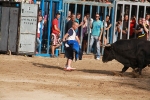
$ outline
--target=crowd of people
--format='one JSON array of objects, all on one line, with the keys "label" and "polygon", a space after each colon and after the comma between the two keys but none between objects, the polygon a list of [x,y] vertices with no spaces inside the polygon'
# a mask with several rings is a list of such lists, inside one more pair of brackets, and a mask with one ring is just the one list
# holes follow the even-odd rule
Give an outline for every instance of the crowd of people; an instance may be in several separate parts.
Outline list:
[{"label": "crowd of people", "polygon": [[[121,20],[120,18],[116,24],[116,35],[115,33],[116,40],[114,41],[121,39],[128,39],[127,35],[128,36],[129,33],[129,39],[135,39],[135,38],[139,39],[148,40],[149,38],[149,31],[150,19],[150,15],[148,14],[146,14],[145,18],[142,18],[136,19],[135,15],[134,17],[133,15],[129,21],[129,16],[126,14],[125,14],[122,22],[122,18]],[[128,26],[130,23],[130,27]],[[122,33],[122,38],[121,36]]]},{"label": "crowd of people", "polygon": [[[113,0],[80,0],[83,1],[88,1],[99,2],[104,3],[111,4],[111,1]],[[139,2],[150,2],[150,0],[120,0],[122,1],[126,1]]]}]

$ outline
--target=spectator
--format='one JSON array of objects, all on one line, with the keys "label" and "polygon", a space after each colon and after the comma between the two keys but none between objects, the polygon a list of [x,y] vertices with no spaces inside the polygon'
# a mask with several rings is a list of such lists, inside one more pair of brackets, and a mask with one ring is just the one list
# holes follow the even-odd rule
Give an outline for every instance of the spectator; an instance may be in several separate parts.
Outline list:
[{"label": "spectator", "polygon": [[[46,20],[44,20],[43,21],[42,16],[38,16],[38,23],[37,36],[37,50],[41,44],[40,38],[41,28],[42,28],[43,31],[44,25],[46,22]],[[41,21],[43,25],[41,26]],[[36,53],[38,53],[37,51]]]},{"label": "spectator", "polygon": [[144,26],[146,27],[148,32],[147,32],[146,36],[147,34],[147,41],[149,38],[149,26],[145,19],[144,18],[142,19],[143,25]]},{"label": "spectator", "polygon": [[81,17],[81,14],[79,13],[77,13],[76,18],[75,22],[76,21],[79,25],[80,22],[79,21]]},{"label": "spectator", "polygon": [[56,17],[57,18],[53,19],[52,24],[52,40],[51,53],[52,57],[55,57],[54,54],[55,49],[60,46],[59,40],[60,34],[60,29],[58,27],[59,21],[58,21],[60,17],[60,13],[58,13],[57,12]]},{"label": "spectator", "polygon": [[114,42],[120,39],[120,35],[122,28],[122,20],[121,19],[119,20],[118,21],[116,25],[116,32],[114,33],[116,33],[114,37]]},{"label": "spectator", "polygon": [[150,24],[150,20],[149,22],[150,18],[150,15],[148,14],[146,14],[145,20],[147,25],[149,26]]},{"label": "spectator", "polygon": [[82,26],[83,24],[83,22],[80,23],[81,14],[79,13],[77,13],[76,18],[75,22],[76,21],[79,25],[78,27]]},{"label": "spectator", "polygon": [[[78,23],[77,22],[73,22],[72,25],[72,26],[68,31],[63,38],[63,41],[67,41],[66,40],[68,41],[70,40],[77,41],[80,45],[80,41],[75,31],[78,27]],[[66,67],[65,65],[66,69],[65,67],[66,70],[72,70],[76,68],[72,68],[71,65],[71,64],[74,58],[73,49],[72,50],[71,46],[69,46],[66,42],[65,44],[65,55],[67,58]]]},{"label": "spectator", "polygon": [[146,25],[142,18],[141,17],[138,21],[138,24],[135,31],[137,35],[137,37],[138,39],[147,40],[147,36],[148,30],[146,27]]},{"label": "spectator", "polygon": [[83,22],[82,29],[83,27],[83,44],[82,48],[83,46],[82,50],[83,48],[83,53],[85,54],[87,47],[87,41],[88,37],[87,28],[87,23],[88,25],[87,21],[87,17],[85,15]]},{"label": "spectator", "polygon": [[135,16],[133,16],[130,21],[130,39],[131,39],[135,38],[135,34],[134,33],[136,32],[134,32],[136,24],[136,20]]},{"label": "spectator", "polygon": [[[88,13],[86,14],[87,24],[87,31],[83,38],[83,42],[85,42],[83,44],[84,48],[83,46],[83,51],[85,51],[87,50],[87,46],[88,44],[87,43],[90,38],[91,32],[92,31],[91,26],[93,22],[93,20],[94,19],[90,18],[90,14]],[[88,38],[88,36],[89,36],[89,37]],[[85,53],[86,52],[84,52],[84,53]]]},{"label": "spectator", "polygon": [[123,26],[122,35],[122,39],[127,39],[128,29],[128,15],[126,14],[124,15]]},{"label": "spectator", "polygon": [[42,13],[41,9],[39,9],[38,14],[38,16],[42,16]]},{"label": "spectator", "polygon": [[108,14],[106,17],[106,22],[105,20],[104,24],[106,28],[105,27],[105,32],[104,35],[105,33],[104,42],[105,46],[107,43],[107,34],[111,26],[110,20],[110,16]]},{"label": "spectator", "polygon": [[92,51],[92,46],[94,42],[95,41],[96,41],[96,45],[97,49],[96,47],[97,51],[96,58],[98,61],[100,58],[100,42],[103,30],[103,22],[98,19],[100,18],[99,14],[96,14],[95,18],[96,16],[96,19],[91,26],[92,28],[91,38],[90,43],[90,51]]},{"label": "spectator", "polygon": [[[146,14],[146,19],[145,17],[146,25],[149,25],[146,27],[150,27],[150,15],[148,14]],[[149,40],[150,32],[148,32],[147,36],[147,40],[148,38]],[[149,29],[148,28],[148,30],[149,30]]]},{"label": "spectator", "polygon": [[34,4],[34,1],[33,0],[29,0],[30,5],[31,4]]},{"label": "spectator", "polygon": [[73,22],[75,22],[76,18],[75,14],[72,14],[71,16],[71,20],[70,20],[66,23],[65,32],[66,34],[68,31],[72,26]]},{"label": "spectator", "polygon": [[112,3],[108,0],[105,0],[105,3],[110,4]]},{"label": "spectator", "polygon": [[87,23],[87,33],[88,31],[91,35],[92,28],[91,30],[90,24],[94,23],[93,22],[93,21],[92,17],[91,19],[89,13],[86,14],[87,21],[88,25]]},{"label": "spectator", "polygon": [[76,31],[78,35],[78,36],[80,40],[81,34],[81,27],[79,27],[83,25],[83,22],[80,23],[81,14],[79,13],[77,13],[76,18],[76,20],[75,20],[79,25],[77,30]]},{"label": "spectator", "polygon": [[70,21],[71,17],[71,11],[68,11],[67,22]]}]

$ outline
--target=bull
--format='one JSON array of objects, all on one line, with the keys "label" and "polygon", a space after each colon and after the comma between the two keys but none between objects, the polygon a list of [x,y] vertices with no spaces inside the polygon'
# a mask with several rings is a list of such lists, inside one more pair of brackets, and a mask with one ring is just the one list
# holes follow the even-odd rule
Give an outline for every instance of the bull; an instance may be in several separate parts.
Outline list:
[{"label": "bull", "polygon": [[[119,62],[125,66],[122,69],[121,73],[123,73],[130,67],[135,71],[139,72],[139,75],[141,75],[142,69],[146,67],[146,66],[150,64],[150,41],[134,39],[130,39],[132,40],[121,40],[117,41],[114,43],[108,46],[105,46],[104,51],[103,58],[102,56],[102,61],[105,63],[109,61],[112,61],[114,59],[118,61]],[[136,69],[138,70],[135,70]]]}]

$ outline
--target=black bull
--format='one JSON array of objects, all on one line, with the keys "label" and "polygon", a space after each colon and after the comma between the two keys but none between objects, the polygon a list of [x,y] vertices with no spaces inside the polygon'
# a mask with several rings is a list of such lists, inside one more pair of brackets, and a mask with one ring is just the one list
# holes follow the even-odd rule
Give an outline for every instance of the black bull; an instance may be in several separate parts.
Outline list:
[{"label": "black bull", "polygon": [[135,39],[131,40],[120,40],[114,43],[109,46],[107,46],[105,47],[103,56],[102,61],[105,62],[112,61],[114,59],[123,64],[124,66],[121,72],[122,73],[123,73],[130,67],[134,69],[132,70],[138,69],[139,75],[141,75],[142,69],[146,67],[149,63],[150,65],[150,41],[141,40]]}]

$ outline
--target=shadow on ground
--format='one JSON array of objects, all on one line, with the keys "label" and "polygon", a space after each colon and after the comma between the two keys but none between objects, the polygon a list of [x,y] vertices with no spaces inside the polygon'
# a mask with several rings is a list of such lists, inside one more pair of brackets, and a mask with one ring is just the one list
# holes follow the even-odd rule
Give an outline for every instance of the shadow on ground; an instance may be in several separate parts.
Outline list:
[{"label": "shadow on ground", "polygon": [[34,66],[45,68],[50,68],[55,69],[64,70],[64,68],[58,66],[54,66],[43,64],[37,63],[33,63]]}]

